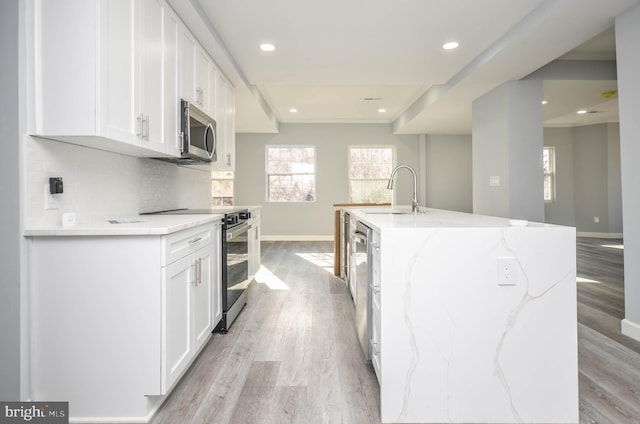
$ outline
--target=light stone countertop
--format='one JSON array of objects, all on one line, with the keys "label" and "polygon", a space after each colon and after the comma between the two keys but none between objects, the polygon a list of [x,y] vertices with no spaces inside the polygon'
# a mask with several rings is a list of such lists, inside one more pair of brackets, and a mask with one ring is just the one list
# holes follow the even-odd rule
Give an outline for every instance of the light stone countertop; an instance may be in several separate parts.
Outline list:
[{"label": "light stone countertop", "polygon": [[60,225],[54,226],[25,228],[24,236],[112,236],[135,235],[164,235],[223,219],[224,214],[206,214],[204,215],[138,215],[126,217],[117,217],[86,223],[79,223],[74,226],[64,226]]},{"label": "light stone countertop", "polygon": [[238,205],[226,207],[215,207],[216,213],[209,214],[161,215],[139,215],[106,217],[93,219],[89,222],[79,222],[73,226],[52,225],[44,226],[33,226],[25,228],[23,235],[27,237],[40,236],[112,236],[135,235],[164,235],[223,219],[225,211],[232,211],[240,209],[246,209],[253,212],[259,211],[262,206],[248,205]]},{"label": "light stone countertop", "polygon": [[[354,207],[343,208],[359,220],[377,230],[387,229],[448,228],[507,228],[512,227],[545,228],[556,227],[555,225],[536,222],[473,214],[461,212],[427,208],[420,208],[420,213],[411,213],[411,206],[397,206],[393,207]],[[392,211],[405,213],[388,213]]]}]

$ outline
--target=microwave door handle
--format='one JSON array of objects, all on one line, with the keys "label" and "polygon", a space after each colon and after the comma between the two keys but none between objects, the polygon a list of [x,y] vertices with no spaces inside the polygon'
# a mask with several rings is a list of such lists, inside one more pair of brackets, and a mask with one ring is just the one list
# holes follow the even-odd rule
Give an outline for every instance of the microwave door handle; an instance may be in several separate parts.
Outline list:
[{"label": "microwave door handle", "polygon": [[217,134],[215,130],[215,129],[212,128],[213,140],[214,143],[212,151],[212,157],[215,153],[216,155],[217,147]]},{"label": "microwave door handle", "polygon": [[[216,139],[215,130],[214,130],[212,125],[208,124],[206,129],[204,133],[204,145],[206,150],[209,157],[210,158],[212,158],[215,151],[216,143]],[[211,132],[213,141],[213,145],[210,151],[209,149],[208,140],[207,136],[209,132]]]}]

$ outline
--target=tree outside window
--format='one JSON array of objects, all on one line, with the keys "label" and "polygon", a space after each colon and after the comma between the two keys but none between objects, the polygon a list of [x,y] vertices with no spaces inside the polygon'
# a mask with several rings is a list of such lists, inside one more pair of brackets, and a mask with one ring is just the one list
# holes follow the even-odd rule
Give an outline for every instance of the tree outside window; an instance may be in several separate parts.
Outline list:
[{"label": "tree outside window", "polygon": [[543,147],[543,159],[544,181],[544,202],[550,203],[555,201],[555,151],[554,147]]},{"label": "tree outside window", "polygon": [[387,182],[393,168],[394,160],[394,151],[393,147],[383,146],[349,146],[349,201],[352,203],[391,203],[393,191],[386,189]]},{"label": "tree outside window", "polygon": [[316,198],[316,173],[315,146],[266,146],[267,192],[267,202],[314,202]]},{"label": "tree outside window", "polygon": [[233,206],[234,175],[232,171],[212,171],[211,174],[212,183],[211,184],[212,206]]}]

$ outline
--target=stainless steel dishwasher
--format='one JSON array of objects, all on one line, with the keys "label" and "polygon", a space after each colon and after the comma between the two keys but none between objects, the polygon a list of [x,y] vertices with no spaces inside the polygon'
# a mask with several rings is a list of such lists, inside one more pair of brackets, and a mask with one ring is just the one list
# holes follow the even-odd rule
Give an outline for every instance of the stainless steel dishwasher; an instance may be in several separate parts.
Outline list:
[{"label": "stainless steel dishwasher", "polygon": [[371,360],[370,342],[371,338],[371,316],[370,287],[372,272],[372,253],[370,247],[372,233],[372,229],[358,221],[354,232],[355,244],[356,273],[355,278],[355,321],[358,338],[366,360]]}]

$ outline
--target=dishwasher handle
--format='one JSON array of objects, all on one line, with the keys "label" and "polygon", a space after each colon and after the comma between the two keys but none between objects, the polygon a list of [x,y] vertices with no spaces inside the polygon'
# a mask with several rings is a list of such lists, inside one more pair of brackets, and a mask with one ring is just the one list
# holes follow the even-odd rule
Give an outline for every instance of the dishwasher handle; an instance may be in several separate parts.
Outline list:
[{"label": "dishwasher handle", "polygon": [[359,231],[355,231],[353,237],[355,241],[362,244],[367,245],[367,234],[364,233]]}]

